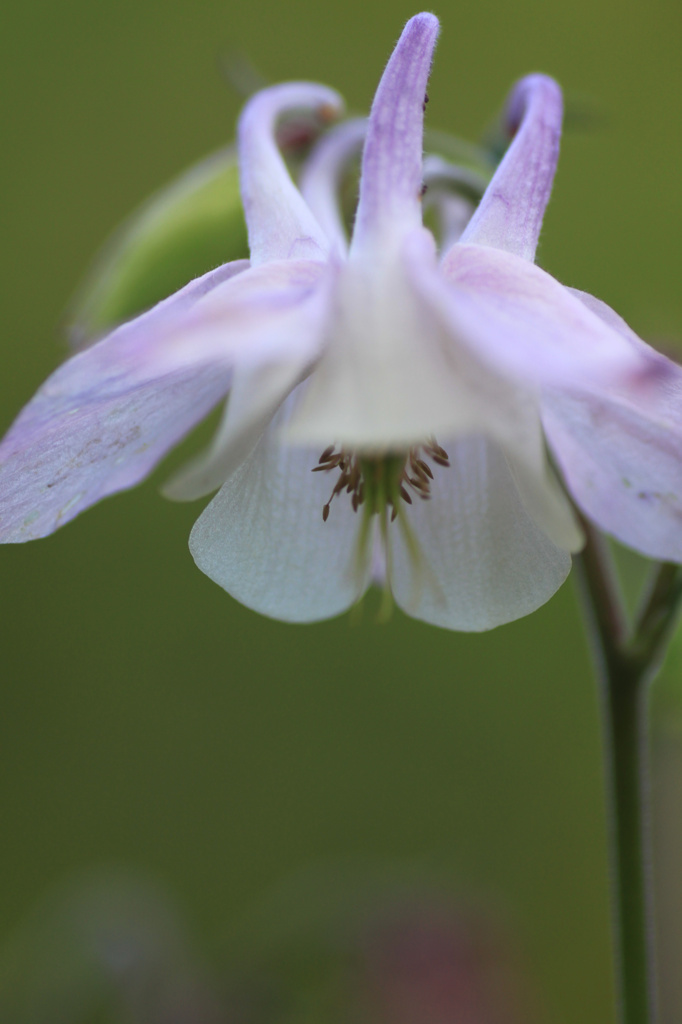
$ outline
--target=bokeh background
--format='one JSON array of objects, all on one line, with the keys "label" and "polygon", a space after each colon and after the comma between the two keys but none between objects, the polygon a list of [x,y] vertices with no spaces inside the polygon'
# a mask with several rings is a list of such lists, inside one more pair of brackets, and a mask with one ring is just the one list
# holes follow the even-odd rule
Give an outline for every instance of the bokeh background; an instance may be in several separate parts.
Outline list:
[{"label": "bokeh background", "polygon": [[[483,636],[449,634],[396,615],[386,626],[341,619],[301,629],[267,621],[240,607],[193,567],[186,539],[202,505],[170,505],[156,493],[168,464],[145,486],[107,501],[45,541],[0,550],[2,662],[0,692],[0,997],[10,1001],[6,1024],[132,1020],[346,1020],[498,1022],[514,1016],[455,1016],[452,962],[470,987],[519,990],[527,1022],[606,1024],[613,1019],[606,846],[598,707],[573,584],[530,618]],[[338,86],[354,111],[366,111],[385,60],[413,6],[405,0],[248,0],[103,0],[4,0],[0,19],[2,221],[0,427],[4,428],[66,351],[60,330],[65,308],[95,249],[133,207],[189,164],[230,140],[240,102],[220,69],[225,54],[240,50],[268,79],[311,78]],[[682,339],[682,66],[679,48],[682,8],[675,0],[441,0],[437,7],[443,29],[430,89],[429,124],[475,140],[497,111],[512,80],[538,69],[558,77],[578,118],[566,139],[541,246],[541,263],[561,280],[606,299],[645,337],[669,349]],[[679,946],[682,766],[676,722],[674,671],[655,694],[656,802],[666,1021],[682,1016],[676,969]],[[139,989],[172,992],[176,1016],[149,1015],[124,987],[132,977]],[[624,555],[622,566],[632,589],[643,573],[637,559]],[[399,987],[412,978],[413,1017]]]}]

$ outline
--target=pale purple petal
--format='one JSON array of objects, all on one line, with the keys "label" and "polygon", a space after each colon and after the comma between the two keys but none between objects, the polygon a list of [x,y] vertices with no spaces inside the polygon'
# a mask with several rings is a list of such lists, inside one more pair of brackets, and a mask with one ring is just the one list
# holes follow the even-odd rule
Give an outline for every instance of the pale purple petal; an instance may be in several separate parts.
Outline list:
[{"label": "pale purple petal", "polygon": [[622,334],[598,316],[547,273],[518,256],[482,246],[459,244],[451,249],[441,266],[442,275],[437,275],[418,251],[412,253],[412,271],[415,284],[447,323],[454,339],[471,347],[481,359],[499,372],[508,372],[537,387],[552,383],[582,382],[587,377],[597,380],[636,378],[658,373],[659,357],[654,353],[637,349],[624,341]]},{"label": "pale purple petal", "polygon": [[159,333],[152,351],[158,364],[173,370],[202,362],[215,362],[254,368],[268,362],[291,361],[302,363],[316,357],[323,342],[321,328],[327,311],[329,286],[334,277],[335,267],[314,261],[291,260],[274,262],[250,269],[236,279],[216,288],[198,301],[182,316],[169,320],[164,331]]},{"label": "pale purple petal", "polygon": [[385,246],[393,234],[411,230],[421,225],[422,145],[423,121],[426,89],[439,27],[437,17],[423,12],[408,21],[383,74],[372,105],[363,156],[359,200],[351,247],[352,253],[376,244]]},{"label": "pale purple petal", "polygon": [[650,356],[657,356],[655,350],[644,342],[630,327],[623,318],[604,302],[588,293],[574,288],[567,287],[568,291],[612,328],[618,332],[632,347],[642,353],[646,353]]},{"label": "pale purple petal", "polygon": [[88,349],[71,358],[49,378],[19,416],[0,445],[0,542],[24,541],[48,534],[104,496],[132,486],[144,478],[159,460],[182,437],[226,394],[234,365],[254,367],[272,360],[301,360],[303,351],[313,353],[320,342],[315,334],[321,303],[313,283],[323,271],[319,264],[290,264],[258,268],[233,276],[235,268],[229,265],[205,276]]},{"label": "pale purple petal", "polygon": [[298,108],[317,110],[323,119],[330,120],[342,110],[343,102],[336,92],[321,85],[301,82],[278,85],[258,92],[246,104],[239,120],[238,137],[242,199],[248,232],[251,260],[254,265],[285,259],[324,259],[330,245],[322,229],[291,179],[276,143],[275,130],[277,119],[286,111]]},{"label": "pale purple petal", "polygon": [[[589,381],[582,387],[549,388],[542,400],[543,422],[549,444],[569,491],[580,508],[604,531],[652,558],[682,562],[682,368],[666,359],[665,372],[637,386],[597,386]],[[628,342],[635,347],[649,348],[634,335]]]},{"label": "pale purple petal", "polygon": [[292,447],[281,443],[281,430],[290,402],[282,409],[251,454],[232,475],[196,523],[190,538],[190,549],[199,568],[240,602],[264,615],[291,622],[308,622],[329,618],[346,610],[362,595],[369,582],[369,555],[358,568],[356,545],[360,519],[344,494],[334,501],[328,521],[323,523],[322,510],[335,483],[335,474],[312,473],[321,452],[315,448]]},{"label": "pale purple petal", "polygon": [[561,90],[556,82],[547,76],[534,74],[519,81],[510,95],[505,116],[506,126],[513,140],[490,183],[461,240],[504,250],[530,261],[534,259],[544,213],[550,195],[558,157],[563,111]]},{"label": "pale purple petal", "polygon": [[128,356],[120,360],[107,339],[71,359],[49,379],[23,411],[0,445],[0,542],[22,542],[45,536],[106,495],[131,487],[146,476],[166,452],[212,409],[229,387],[229,370],[205,365],[157,375],[148,361],[143,371]]},{"label": "pale purple petal", "polygon": [[344,174],[352,158],[359,152],[367,131],[367,120],[363,118],[346,121],[332,129],[319,141],[306,161],[300,176],[299,183],[301,194],[315,216],[331,246],[336,246],[338,253],[346,253],[348,246],[348,238],[339,203],[339,192]]},{"label": "pale purple petal", "polygon": [[390,527],[392,589],[398,604],[410,615],[445,628],[472,631],[486,630],[526,615],[545,603],[564,581],[571,567],[570,555],[554,545],[527,512],[500,448],[480,437],[450,442],[443,440],[451,462],[450,468],[435,466],[431,500],[414,502],[404,513],[419,550],[416,562],[397,519]]}]

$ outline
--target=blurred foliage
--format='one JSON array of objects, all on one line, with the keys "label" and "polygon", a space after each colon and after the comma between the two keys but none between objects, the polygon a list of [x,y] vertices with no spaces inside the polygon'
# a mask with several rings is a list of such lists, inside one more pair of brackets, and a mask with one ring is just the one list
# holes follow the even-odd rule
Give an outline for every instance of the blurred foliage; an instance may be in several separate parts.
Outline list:
[{"label": "blurred foliage", "polygon": [[202,161],[155,195],[127,220],[105,246],[76,298],[69,316],[69,330],[74,344],[79,345],[158,302],[194,278],[223,263],[249,256],[239,190],[236,151],[231,147]]}]

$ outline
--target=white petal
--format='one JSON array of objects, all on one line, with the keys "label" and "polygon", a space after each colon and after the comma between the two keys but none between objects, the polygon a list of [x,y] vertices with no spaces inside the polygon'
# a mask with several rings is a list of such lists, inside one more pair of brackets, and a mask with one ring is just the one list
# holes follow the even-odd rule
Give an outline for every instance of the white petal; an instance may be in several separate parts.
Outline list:
[{"label": "white petal", "polygon": [[[300,442],[315,442],[323,447],[331,441],[362,451],[401,450],[428,439],[482,434],[496,440],[538,470],[544,462],[537,396],[522,374],[510,375],[504,363],[498,368],[492,360],[480,357],[475,345],[451,329],[449,319],[430,303],[431,293],[417,291],[412,267],[400,262],[400,251],[392,265],[366,265],[355,257],[339,270],[338,281],[330,306],[326,344],[290,427],[290,436]],[[451,297],[449,284],[438,280],[438,269],[433,258],[430,266],[419,269],[425,278],[428,274],[449,304]],[[579,302],[574,305],[588,316]]]},{"label": "white petal", "polygon": [[348,609],[362,594],[368,585],[369,565],[365,564],[359,573],[356,564],[356,546],[360,517],[353,512],[346,494],[335,499],[327,523],[323,522],[322,511],[336,480],[334,473],[312,472],[322,451],[289,446],[281,442],[280,428],[288,413],[289,401],[245,462],[234,472],[194,526],[190,539],[190,549],[199,568],[240,602],[262,614],[289,622],[310,622],[331,617]]},{"label": "white petal", "polygon": [[392,587],[397,603],[412,616],[446,628],[470,631],[486,630],[521,617],[537,609],[551,597],[566,578],[571,566],[570,555],[553,544],[528,514],[502,453],[492,444],[479,437],[445,445],[451,460],[451,468],[435,467],[430,501],[416,501],[404,513],[416,539],[420,556],[416,567],[397,520],[390,528],[392,552]]},{"label": "white petal", "polygon": [[547,460],[543,457],[541,465],[534,465],[526,458],[520,458],[514,453],[504,450],[508,466],[527,511],[536,523],[556,546],[572,553],[580,551],[584,544],[584,537],[571,504]]}]

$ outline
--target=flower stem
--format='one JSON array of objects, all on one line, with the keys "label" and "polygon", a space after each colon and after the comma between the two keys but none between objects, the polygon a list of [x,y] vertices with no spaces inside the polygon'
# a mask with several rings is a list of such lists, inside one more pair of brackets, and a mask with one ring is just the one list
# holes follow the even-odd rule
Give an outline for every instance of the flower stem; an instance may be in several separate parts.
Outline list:
[{"label": "flower stem", "polygon": [[665,563],[656,569],[654,580],[633,630],[629,631],[606,542],[588,522],[582,522],[587,541],[578,563],[581,590],[591,629],[594,652],[602,685],[607,800],[609,807],[614,930],[617,960],[616,971],[620,1024],[654,1024],[657,1020],[652,881],[651,874],[651,828],[648,795],[648,690],[676,618],[682,590],[682,569]]},{"label": "flower stem", "polygon": [[625,662],[617,674],[612,674],[606,688],[605,699],[611,761],[609,770],[612,799],[612,866],[617,937],[620,955],[618,984],[622,1024],[654,1024],[656,1017],[656,991],[653,909],[650,848],[651,836],[649,800],[647,715],[648,691],[644,677]]}]

